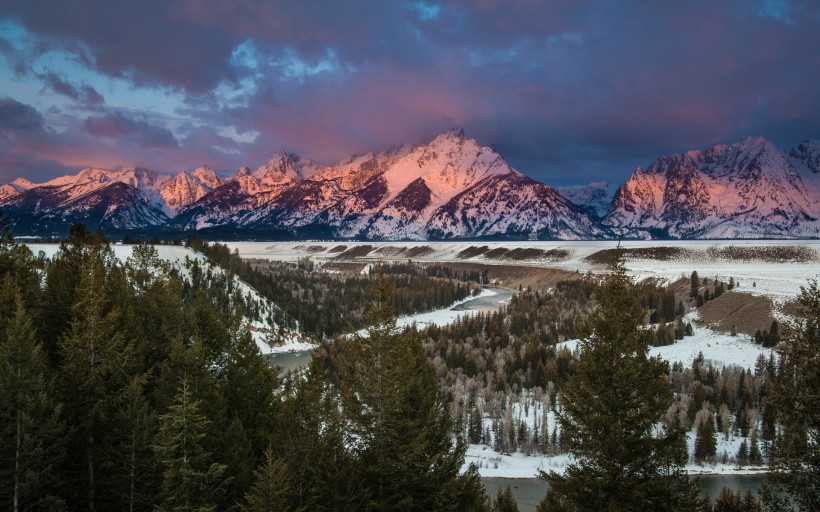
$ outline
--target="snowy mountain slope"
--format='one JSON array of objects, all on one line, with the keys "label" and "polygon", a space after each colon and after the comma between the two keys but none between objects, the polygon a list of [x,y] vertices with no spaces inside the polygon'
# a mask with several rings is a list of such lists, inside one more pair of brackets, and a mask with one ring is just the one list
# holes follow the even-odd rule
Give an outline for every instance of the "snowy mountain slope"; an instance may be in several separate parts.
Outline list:
[{"label": "snowy mountain slope", "polygon": [[[382,207],[369,219],[367,227],[364,232],[366,238],[371,239],[395,240],[408,239],[426,239],[425,225],[431,209],[438,198],[434,194],[424,179],[419,177],[405,187]],[[389,184],[387,191],[389,196]]]},{"label": "snowy mountain slope", "polygon": [[221,181],[213,170],[208,167],[200,167],[189,173],[181,172],[174,177],[163,182],[159,189],[160,194],[169,211],[172,216],[181,209],[193,203],[220,185]]},{"label": "snowy mountain slope", "polygon": [[604,181],[583,187],[556,190],[534,181],[512,168],[500,154],[466,137],[461,129],[442,133],[428,143],[351,157],[335,166],[322,169],[295,155],[279,151],[254,171],[245,167],[223,180],[208,166],[167,176],[141,168],[124,168],[110,171],[90,168],[37,185],[23,178],[0,187],[0,208],[12,214],[14,226],[20,234],[57,234],[76,221],[120,230],[167,231],[213,230],[228,235],[244,232],[273,237],[367,238],[385,240],[490,237],[529,239],[634,237],[713,238],[819,237],[820,225],[820,142],[805,141],[785,155],[763,138],[748,138],[740,142],[660,158],[646,170],[638,168],[619,189]]},{"label": "snowy mountain slope", "polygon": [[[234,276],[230,277],[235,292],[234,296],[241,295],[258,306],[258,320],[246,317],[245,321],[249,326],[255,341],[263,354],[309,349],[316,346],[298,331],[281,328],[277,321],[282,315],[281,309],[275,304],[261,295],[251,286]],[[172,245],[155,246],[158,258],[166,262],[177,271],[182,280],[191,280],[191,267],[194,260],[200,267],[202,276],[213,276],[211,280],[223,280],[229,276],[220,266],[212,265],[204,255],[187,247]],[[34,254],[41,252],[48,258],[53,258],[60,248],[59,244],[36,244],[27,244]],[[119,261],[125,263],[132,255],[134,246],[121,244],[112,245],[112,250]]]},{"label": "snowy mountain slope", "polygon": [[39,232],[48,235],[57,233],[70,224],[82,221],[105,229],[122,230],[139,228],[147,225],[158,226],[165,224],[168,219],[164,212],[139,190],[119,181],[115,181],[98,187],[88,187],[86,183],[75,186],[63,187],[40,186],[21,192],[2,201],[2,210],[15,221],[14,226],[17,231]]},{"label": "snowy mountain slope", "polygon": [[[280,153],[275,171],[275,184],[287,183],[286,187],[268,196],[261,177],[270,174],[268,170],[251,175],[246,172],[232,179],[180,212],[172,224],[184,230],[219,226],[258,232],[287,230],[295,236],[306,235],[352,238],[357,237],[395,240],[428,238],[431,219],[455,197],[479,185],[512,188],[524,182],[527,187],[536,184],[514,169],[496,152],[466,137],[461,129],[439,134],[431,142],[412,148],[404,147],[378,154],[369,153],[303,178],[299,171],[296,158]],[[541,225],[543,233],[570,233],[573,238],[594,236],[605,232],[600,229],[587,229],[594,223],[580,208],[571,208],[555,198],[560,196],[544,184],[534,194],[551,203],[542,207],[552,212],[544,217],[557,221],[554,226]],[[457,228],[463,236],[536,236],[527,217],[532,212],[515,208],[531,208],[526,201],[513,201],[506,208],[486,209],[485,214],[505,215],[505,219],[484,219],[484,223],[498,224],[494,229]],[[231,180],[239,180],[242,185],[229,187]],[[459,223],[462,216],[456,215],[449,222]],[[570,215],[578,219],[557,219],[563,215]],[[552,208],[560,202],[561,208]]]},{"label": "snowy mountain slope", "polygon": [[804,185],[812,202],[812,213],[815,218],[820,218],[820,140],[805,140],[796,147],[789,151],[789,159],[792,164],[800,175]]},{"label": "snowy mountain slope", "polygon": [[765,139],[751,137],[735,144],[714,146],[706,151],[697,150],[658,159],[645,171],[637,169],[629,180],[618,189],[603,223],[623,233],[638,229],[658,230],[676,238],[705,238],[817,236],[817,224],[809,194],[798,173],[786,156]]},{"label": "snowy mountain slope", "polygon": [[560,239],[575,240],[607,237],[607,233],[580,207],[570,202],[549,186],[537,182],[517,172],[504,175],[489,176],[474,186],[457,195],[436,211],[427,224],[428,232],[431,238],[442,239],[485,237],[516,239],[526,238],[548,240]]},{"label": "snowy mountain slope", "polygon": [[557,192],[577,205],[583,208],[592,215],[598,218],[604,217],[608,211],[619,185],[604,181],[596,181],[588,184],[582,187],[554,187]]}]

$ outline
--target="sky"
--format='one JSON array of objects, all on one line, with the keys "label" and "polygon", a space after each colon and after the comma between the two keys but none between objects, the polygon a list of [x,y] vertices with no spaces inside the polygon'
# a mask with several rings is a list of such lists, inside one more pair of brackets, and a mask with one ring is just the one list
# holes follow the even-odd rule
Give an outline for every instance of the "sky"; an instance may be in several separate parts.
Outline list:
[{"label": "sky", "polygon": [[327,166],[369,151],[382,151],[399,144],[421,144],[455,127],[502,154],[517,169],[548,185],[578,185],[597,180],[623,182],[637,166],[647,166],[660,156],[761,135],[785,150],[820,134],[820,3],[815,0],[633,0],[420,0],[295,1],[287,0],[6,0],[0,4],[0,184],[21,176],[36,182],[90,167],[142,166],[167,174],[207,164],[225,175],[242,166],[259,167],[279,148]]}]

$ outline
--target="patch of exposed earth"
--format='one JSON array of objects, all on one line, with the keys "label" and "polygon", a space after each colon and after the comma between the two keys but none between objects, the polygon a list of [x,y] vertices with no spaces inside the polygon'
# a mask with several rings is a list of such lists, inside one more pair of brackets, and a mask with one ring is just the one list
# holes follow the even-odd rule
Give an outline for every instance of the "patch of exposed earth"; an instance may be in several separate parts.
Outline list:
[{"label": "patch of exposed earth", "polygon": [[753,336],[757,330],[768,331],[775,317],[775,306],[770,298],[763,296],[757,296],[742,292],[726,291],[718,297],[707,302],[699,309],[700,318],[698,322],[715,330],[723,332],[731,332],[733,328],[739,333],[743,333]]}]

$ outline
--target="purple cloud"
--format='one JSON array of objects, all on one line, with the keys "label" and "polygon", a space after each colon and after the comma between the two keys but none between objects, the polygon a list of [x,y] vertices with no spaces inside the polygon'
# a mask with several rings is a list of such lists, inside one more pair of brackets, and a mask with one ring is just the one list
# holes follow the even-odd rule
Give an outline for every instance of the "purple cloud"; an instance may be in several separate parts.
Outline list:
[{"label": "purple cloud", "polygon": [[83,104],[92,105],[100,105],[105,102],[104,98],[91,86],[87,84],[75,85],[63,79],[55,73],[49,72],[42,76],[44,84],[57,94],[63,95]]},{"label": "purple cloud", "polygon": [[[80,10],[66,2],[12,0],[0,7],[0,19],[19,24],[38,38],[23,57],[9,35],[0,40],[0,51],[11,63],[28,62],[59,49],[93,72],[128,83],[139,91],[172,91],[180,97],[172,123],[166,107],[162,117],[148,111],[145,118],[79,113],[75,124],[106,140],[106,161],[132,158],[162,166],[187,160],[187,168],[206,162],[228,170],[239,164],[258,165],[280,147],[328,164],[353,153],[428,140],[440,131],[459,125],[482,143],[495,147],[521,170],[543,181],[560,184],[559,180],[624,179],[636,165],[648,165],[656,156],[760,134],[785,147],[820,134],[820,98],[815,89],[820,76],[820,5],[815,2],[754,0],[667,2],[617,1],[604,3],[573,0],[503,2],[499,0],[326,3],[319,8],[307,2],[237,0],[233,1],[167,0],[88,2]],[[89,106],[104,103],[101,95],[81,78],[53,72],[44,76],[49,90]],[[226,128],[261,133],[253,142],[240,143],[215,135]],[[121,112],[137,111],[141,106],[117,105]],[[99,147],[88,145],[89,156],[99,155]]]},{"label": "purple cloud", "polygon": [[118,112],[102,116],[88,118],[85,122],[85,126],[89,133],[94,136],[127,141],[144,148],[160,148],[164,149],[180,147],[173,134],[168,129],[152,125],[146,121],[128,118]]},{"label": "purple cloud", "polygon": [[0,133],[12,133],[18,131],[35,131],[43,128],[43,120],[42,116],[35,108],[17,101],[11,98],[2,98],[0,101]]}]

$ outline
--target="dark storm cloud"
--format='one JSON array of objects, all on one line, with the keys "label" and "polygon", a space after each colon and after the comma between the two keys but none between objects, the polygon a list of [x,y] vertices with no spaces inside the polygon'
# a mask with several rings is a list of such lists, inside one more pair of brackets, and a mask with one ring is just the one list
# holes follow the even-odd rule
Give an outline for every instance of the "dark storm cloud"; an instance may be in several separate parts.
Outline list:
[{"label": "dark storm cloud", "polygon": [[24,131],[28,132],[40,130],[43,126],[43,120],[42,116],[34,107],[22,103],[10,98],[0,98],[0,133],[4,132],[11,133],[18,131]]},{"label": "dark storm cloud", "polygon": [[77,43],[88,48],[88,53],[82,51],[80,55],[102,72],[109,75],[129,77],[136,84],[169,85],[195,92],[209,91],[222,79],[234,77],[228,62],[234,47],[242,40],[242,36],[230,33],[218,27],[203,27],[175,17],[173,13],[173,3],[162,0],[150,0],[135,2],[128,0],[57,2],[46,0],[13,0],[2,8],[10,19],[19,21],[34,33],[45,35],[42,51]]},{"label": "dark storm cloud", "polygon": [[[694,0],[686,2],[489,0],[318,2],[231,0],[174,0],[57,2],[30,0],[9,2],[0,9],[0,16],[20,23],[39,37],[41,53],[59,46],[103,74],[181,91],[188,107],[178,110],[201,126],[188,143],[161,126],[115,115],[87,121],[88,132],[146,147],[170,149],[175,162],[189,157],[192,167],[203,159],[232,168],[245,155],[247,165],[259,165],[279,146],[330,164],[351,154],[407,142],[420,143],[455,125],[463,125],[469,135],[501,151],[519,169],[545,181],[601,178],[624,179],[636,165],[648,165],[656,156],[760,134],[785,148],[807,137],[819,137],[820,3],[794,0]],[[224,138],[212,146],[197,142],[229,125],[239,134],[254,131],[260,134],[252,143],[241,143]],[[85,94],[75,82],[56,75],[50,89],[72,98]]]},{"label": "dark storm cloud", "polygon": [[6,182],[22,175],[33,180],[48,179],[65,172],[68,168],[55,159],[41,156],[44,152],[40,151],[49,144],[50,135],[45,128],[43,116],[33,107],[9,98],[0,98],[0,182]]},{"label": "dark storm cloud", "polygon": [[85,122],[85,126],[89,133],[94,136],[127,141],[144,148],[178,148],[178,143],[173,134],[167,129],[153,125],[143,120],[133,119],[119,113],[113,113],[102,116],[88,118]]}]

